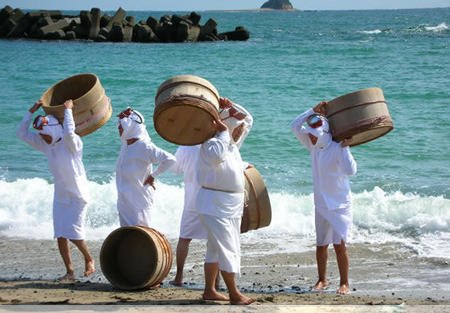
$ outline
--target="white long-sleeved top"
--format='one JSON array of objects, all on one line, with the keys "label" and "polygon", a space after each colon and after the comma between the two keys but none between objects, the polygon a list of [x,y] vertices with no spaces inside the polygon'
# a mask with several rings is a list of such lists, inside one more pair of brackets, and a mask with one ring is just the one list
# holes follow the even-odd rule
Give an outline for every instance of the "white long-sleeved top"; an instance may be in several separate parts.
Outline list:
[{"label": "white long-sleeved top", "polygon": [[253,118],[250,114],[244,107],[239,104],[233,103],[233,105],[242,111],[246,114],[244,121],[245,122],[247,126],[244,130],[241,136],[236,144],[239,149],[240,149],[244,141],[248,135],[252,127],[253,123]]},{"label": "white long-sleeved top", "polygon": [[240,218],[243,210],[245,182],[244,171],[247,167],[248,163],[242,161],[239,150],[251,130],[253,123],[253,119],[249,112],[242,106],[234,103],[233,105],[246,113],[245,122],[247,126],[236,144],[230,145],[230,131],[217,132],[214,137],[202,144],[199,153],[197,168],[198,173],[197,180],[200,187],[206,187],[199,189],[196,204],[197,213],[220,217],[235,218]]},{"label": "white long-sleeved top", "polygon": [[242,215],[244,199],[244,192],[245,184],[244,171],[247,165],[242,161],[239,150],[238,145],[230,145],[230,135],[228,131],[224,131],[217,134],[212,138],[205,142],[201,147],[198,161],[198,181],[199,185],[207,188],[200,188],[197,199],[197,212],[201,214],[213,215],[219,217],[236,218]]},{"label": "white long-sleeved top", "polygon": [[[123,144],[116,166],[116,183],[118,194],[118,200],[117,207],[124,215],[133,214],[142,210],[151,209],[153,205],[153,189],[149,184],[143,185],[144,182],[150,174],[155,178],[171,167],[176,161],[173,155],[159,148],[151,142],[139,140],[130,145]],[[152,164],[159,164],[154,171]]]},{"label": "white long-sleeved top", "polygon": [[312,108],[297,117],[291,124],[291,128],[298,140],[309,150],[311,157],[314,191],[314,198],[315,206],[321,208],[329,210],[333,210],[351,207],[351,193],[348,175],[354,175],[357,171],[357,165],[352,155],[349,147],[342,148],[340,144],[333,141],[327,146],[321,149],[314,146],[311,142],[303,125],[308,117],[314,113]]},{"label": "white long-sleeved top", "polygon": [[83,149],[83,144],[81,139],[75,132],[75,124],[73,119],[72,110],[66,108],[63,126],[63,136],[59,142],[54,142],[50,145],[43,140],[38,133],[29,130],[33,113],[27,112],[21,123],[17,135],[21,140],[27,143],[34,148],[46,154],[48,166],[53,176],[55,186],[54,199],[55,202],[69,203],[71,197],[79,198],[87,202],[89,201],[89,193],[88,184],[82,159]]},{"label": "white long-sleeved top", "polygon": [[201,145],[196,145],[194,146],[180,146],[177,150],[175,154],[176,162],[171,168],[172,172],[178,175],[184,175],[185,192],[184,195],[184,210],[189,211],[196,211],[196,200],[198,192],[200,188],[197,181],[197,166],[199,153]]}]

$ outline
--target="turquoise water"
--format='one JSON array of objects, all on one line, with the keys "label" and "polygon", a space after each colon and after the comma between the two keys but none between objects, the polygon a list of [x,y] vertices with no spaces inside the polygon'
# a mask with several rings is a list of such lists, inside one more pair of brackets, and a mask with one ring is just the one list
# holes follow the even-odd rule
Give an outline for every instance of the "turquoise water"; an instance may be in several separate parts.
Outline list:
[{"label": "turquoise water", "polygon": [[[211,16],[217,20],[220,32],[229,31],[242,24],[252,33],[249,41],[175,44],[137,44],[0,40],[0,60],[3,65],[0,80],[2,93],[0,123],[1,130],[0,181],[0,235],[14,237],[51,238],[51,215],[52,183],[44,156],[18,140],[15,134],[21,118],[49,87],[60,80],[76,74],[88,72],[98,76],[112,102],[114,115],[128,106],[143,112],[151,139],[159,146],[173,153],[178,146],[165,141],[155,132],[152,122],[154,99],[158,86],[165,80],[175,75],[190,74],[205,78],[215,85],[221,95],[245,106],[254,117],[254,126],[241,151],[243,158],[254,165],[262,174],[270,193],[274,215],[271,227],[259,230],[261,235],[303,237],[310,239],[314,229],[313,221],[311,172],[309,155],[290,131],[289,124],[297,115],[323,100],[328,100],[364,88],[379,87],[383,90],[394,125],[394,130],[385,136],[366,144],[351,149],[358,164],[358,174],[350,179],[355,201],[355,240],[376,242],[397,241],[407,244],[420,254],[450,258],[449,233],[450,215],[450,143],[449,137],[450,115],[450,12],[448,8],[422,10],[283,12],[202,12],[202,24]],[[88,228],[91,238],[102,238],[118,225],[115,203],[114,169],[120,146],[114,117],[105,126],[93,134],[84,137],[84,161],[93,194],[88,215]],[[157,209],[155,215],[155,225],[170,237],[177,238],[177,227],[172,224],[179,221],[182,204],[182,178],[166,172],[158,180]],[[158,18],[168,12],[128,12],[139,20],[152,15]]]}]

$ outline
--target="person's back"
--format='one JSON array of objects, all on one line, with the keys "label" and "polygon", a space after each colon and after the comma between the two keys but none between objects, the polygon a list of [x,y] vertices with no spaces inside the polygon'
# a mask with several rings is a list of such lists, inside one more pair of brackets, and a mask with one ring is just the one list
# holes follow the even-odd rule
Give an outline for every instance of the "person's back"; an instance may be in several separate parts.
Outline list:
[{"label": "person's back", "polygon": [[197,165],[199,153],[201,145],[195,145],[193,146],[179,146],[175,154],[176,162],[171,168],[172,172],[178,175],[184,175],[184,202],[182,215],[180,225],[179,237],[176,250],[176,259],[177,269],[175,277],[169,284],[179,286],[183,285],[184,265],[189,252],[189,246],[192,239],[196,239],[203,240],[207,238],[207,234],[205,229],[198,217],[196,209],[196,199],[200,187],[197,181]]},{"label": "person's back", "polygon": [[179,146],[175,154],[176,162],[171,168],[171,171],[178,175],[184,175],[184,210],[191,211],[196,211],[196,198],[198,191],[200,187],[197,181],[197,167],[199,152],[202,145],[196,145],[192,146]]}]

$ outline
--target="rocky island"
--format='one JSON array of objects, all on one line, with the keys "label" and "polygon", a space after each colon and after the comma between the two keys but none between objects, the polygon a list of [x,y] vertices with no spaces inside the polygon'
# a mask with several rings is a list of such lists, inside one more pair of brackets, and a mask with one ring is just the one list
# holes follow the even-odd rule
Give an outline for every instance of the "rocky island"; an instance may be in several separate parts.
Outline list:
[{"label": "rocky island", "polygon": [[280,10],[290,11],[295,10],[289,0],[270,0],[266,2],[261,6],[261,9],[265,9]]}]

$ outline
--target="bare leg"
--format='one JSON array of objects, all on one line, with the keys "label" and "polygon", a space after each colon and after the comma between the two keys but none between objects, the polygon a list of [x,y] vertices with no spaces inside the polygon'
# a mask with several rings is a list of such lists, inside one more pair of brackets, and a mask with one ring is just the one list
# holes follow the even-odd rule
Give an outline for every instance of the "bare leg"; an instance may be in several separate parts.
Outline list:
[{"label": "bare leg", "polygon": [[85,260],[85,269],[84,276],[86,277],[90,275],[95,272],[95,263],[89,252],[86,242],[83,240],[71,240],[77,247],[83,255]]},{"label": "bare leg", "polygon": [[59,251],[61,255],[66,268],[66,274],[58,279],[58,280],[63,281],[74,280],[75,278],[73,267],[71,261],[69,242],[66,238],[59,237],[57,240]]},{"label": "bare leg", "polygon": [[342,239],[340,245],[334,245],[334,248],[336,253],[336,257],[338,265],[340,276],[340,286],[338,290],[337,291],[338,294],[348,294],[350,293],[349,284],[349,257],[348,252],[346,248],[345,242]]},{"label": "bare leg", "polygon": [[324,245],[326,246],[317,246],[316,249],[316,258],[318,269],[318,274],[319,278],[317,282],[313,288],[315,290],[322,290],[327,288],[328,284],[326,276],[327,267],[328,251],[328,245]]},{"label": "bare leg", "polygon": [[215,287],[216,289],[220,288],[220,277],[219,272],[216,276],[215,285]]},{"label": "bare leg", "polygon": [[217,263],[204,263],[205,281],[205,289],[203,295],[203,299],[206,300],[230,301],[230,299],[216,291],[215,286],[216,278],[218,274],[219,264]]},{"label": "bare leg", "polygon": [[180,286],[182,285],[183,281],[183,273],[185,262],[186,259],[189,251],[189,245],[192,239],[180,238],[179,238],[177,246],[176,254],[177,264],[177,271],[174,280],[170,281],[169,283],[173,285]]},{"label": "bare leg", "polygon": [[221,271],[222,276],[227,287],[229,292],[230,299],[230,303],[234,305],[248,305],[258,300],[254,298],[250,298],[244,295],[238,290],[235,279],[235,275],[236,274],[223,271]]}]

